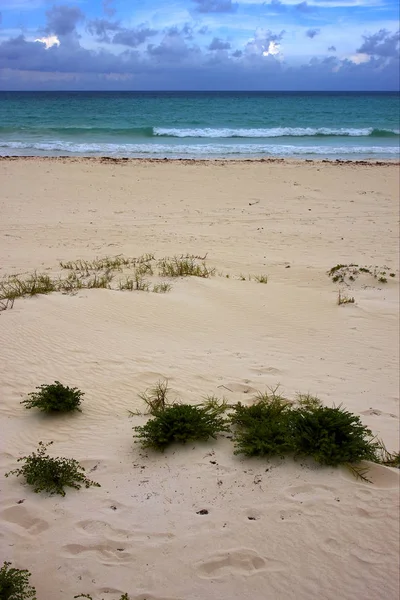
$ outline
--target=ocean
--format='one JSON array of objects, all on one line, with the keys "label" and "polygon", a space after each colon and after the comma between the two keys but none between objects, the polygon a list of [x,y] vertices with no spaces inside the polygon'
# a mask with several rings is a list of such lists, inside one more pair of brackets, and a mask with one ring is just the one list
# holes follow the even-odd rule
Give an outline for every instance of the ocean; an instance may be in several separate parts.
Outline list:
[{"label": "ocean", "polygon": [[37,156],[95,156],[169,158],[225,158],[284,157],[310,159],[399,159],[400,126],[399,119],[399,93],[257,92],[0,92],[0,155]]}]

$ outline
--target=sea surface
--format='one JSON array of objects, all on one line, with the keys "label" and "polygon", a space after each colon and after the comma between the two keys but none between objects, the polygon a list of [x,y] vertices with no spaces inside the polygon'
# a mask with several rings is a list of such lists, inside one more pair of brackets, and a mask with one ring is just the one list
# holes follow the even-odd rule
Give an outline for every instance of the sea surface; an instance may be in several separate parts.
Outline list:
[{"label": "sea surface", "polygon": [[343,159],[398,159],[400,136],[399,109],[399,93],[371,93],[219,92],[0,92],[0,155],[39,156],[100,156],[166,158],[232,158],[275,157]]}]

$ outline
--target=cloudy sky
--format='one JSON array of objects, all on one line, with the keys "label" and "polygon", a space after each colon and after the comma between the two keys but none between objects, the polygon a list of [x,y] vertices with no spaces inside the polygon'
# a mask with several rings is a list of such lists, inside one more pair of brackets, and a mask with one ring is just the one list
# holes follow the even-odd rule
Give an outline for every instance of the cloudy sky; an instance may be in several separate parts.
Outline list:
[{"label": "cloudy sky", "polygon": [[190,0],[0,0],[0,89],[195,90],[393,90],[399,89],[399,0]]}]

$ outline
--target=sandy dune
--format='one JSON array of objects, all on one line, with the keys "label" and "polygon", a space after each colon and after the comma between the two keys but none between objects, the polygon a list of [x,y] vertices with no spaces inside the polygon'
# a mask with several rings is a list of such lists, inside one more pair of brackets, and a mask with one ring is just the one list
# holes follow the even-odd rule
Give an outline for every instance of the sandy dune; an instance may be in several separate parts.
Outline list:
[{"label": "sandy dune", "polygon": [[[361,483],[345,469],[320,468],[308,461],[258,460],[234,456],[230,439],[168,450],[163,456],[144,452],[133,441],[132,425],[144,423],[144,417],[128,417],[128,411],[143,408],[137,394],[163,377],[169,380],[173,396],[195,403],[211,393],[248,404],[257,391],[281,384],[282,391],[292,398],[298,391],[317,394],[326,405],[343,403],[377,434],[391,451],[399,450],[399,221],[398,165],[242,162],[222,163],[5,159],[0,162],[0,277],[13,273],[60,272],[59,261],[123,254],[131,257],[150,251],[157,257],[185,253],[203,254],[218,273],[210,279],[178,279],[168,294],[85,289],[73,296],[56,294],[15,301],[14,309],[0,312],[1,453],[0,458],[0,559],[31,570],[39,600],[69,600],[81,592],[111,600],[128,591],[132,600],[355,600],[397,600],[399,593],[399,471],[376,465],[370,471],[371,484]],[[65,498],[35,494],[14,477],[5,479],[2,474],[15,467],[17,458],[34,450],[39,440],[54,440],[51,454],[77,458],[103,487],[68,492]],[[35,386],[57,380],[84,390],[83,414],[53,418],[25,410],[19,403]],[[338,287],[325,274],[334,264],[351,262],[389,267],[397,276],[384,284],[363,276],[344,290],[355,297],[355,305],[337,306]],[[268,285],[248,279],[256,274],[268,274]]]}]

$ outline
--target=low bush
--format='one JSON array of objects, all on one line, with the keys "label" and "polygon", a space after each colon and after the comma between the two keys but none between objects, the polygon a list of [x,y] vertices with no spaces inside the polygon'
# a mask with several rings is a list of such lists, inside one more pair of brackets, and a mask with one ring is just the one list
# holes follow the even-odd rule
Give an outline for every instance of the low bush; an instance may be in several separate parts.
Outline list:
[{"label": "low bush", "polygon": [[291,415],[290,404],[284,399],[273,394],[270,398],[267,394],[259,397],[253,405],[245,406],[239,403],[235,406],[230,422],[235,426],[234,440],[235,444],[235,454],[243,453],[247,456],[283,456],[294,450],[293,443],[290,433],[290,419]]},{"label": "low bush", "polygon": [[[235,452],[250,456],[284,456],[289,454],[311,457],[320,464],[332,466],[343,465],[351,466],[365,460],[396,466],[399,455],[386,453],[383,457],[382,444],[375,440],[370,430],[363,425],[359,417],[345,410],[341,406],[331,408],[322,406],[318,398],[308,395],[299,395],[296,405],[279,396],[266,394],[259,397],[252,406],[236,405],[230,417],[231,422],[235,429],[234,436]],[[362,472],[353,467],[352,469],[356,474],[362,476]]]},{"label": "low bush", "polygon": [[175,442],[179,443],[183,443],[194,441],[206,441],[211,437],[215,439],[218,433],[229,431],[229,423],[216,409],[210,406],[179,404],[175,403],[160,410],[153,410],[154,419],[153,417],[143,426],[138,426],[134,427],[138,438],[137,442],[141,443],[142,447],[154,449],[160,451],[164,451],[167,446]]},{"label": "low bush", "polygon": [[11,562],[5,562],[0,570],[0,600],[36,600],[36,589],[29,584],[29,580],[31,573],[27,570],[22,570],[15,568],[11,568]]},{"label": "low bush", "polygon": [[47,413],[63,413],[77,410],[81,412],[80,405],[84,393],[76,388],[71,388],[62,384],[56,380],[54,384],[46,385],[42,385],[36,388],[39,392],[33,392],[29,394],[29,398],[21,402],[27,409],[36,408]]},{"label": "low bush", "polygon": [[26,483],[33,486],[35,494],[43,491],[53,494],[67,495],[64,488],[69,487],[79,490],[84,485],[87,489],[91,486],[101,487],[99,484],[87,478],[84,474],[85,470],[76,460],[58,457],[54,458],[46,454],[46,448],[54,442],[46,444],[39,442],[38,450],[30,455],[18,459],[18,463],[22,461],[25,463],[21,468],[13,470],[5,474],[6,478],[11,475],[24,476]]},{"label": "low bush", "polygon": [[336,466],[340,464],[357,463],[363,460],[376,461],[379,445],[374,439],[370,430],[362,424],[360,418],[339,406],[333,408],[321,406],[310,407],[304,406],[293,411],[291,421],[291,432],[296,453],[306,456],[310,456],[317,462],[324,465]]}]

